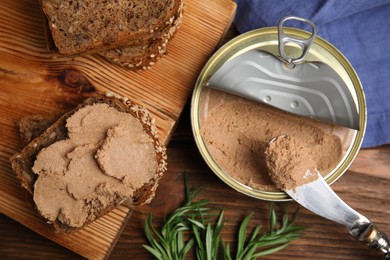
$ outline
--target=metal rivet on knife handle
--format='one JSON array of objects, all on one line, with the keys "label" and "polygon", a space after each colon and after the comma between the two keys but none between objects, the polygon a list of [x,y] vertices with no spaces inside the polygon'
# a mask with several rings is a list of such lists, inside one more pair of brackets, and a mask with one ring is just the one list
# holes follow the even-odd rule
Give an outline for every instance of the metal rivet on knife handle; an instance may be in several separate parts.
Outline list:
[{"label": "metal rivet on knife handle", "polygon": [[390,243],[385,234],[381,232],[373,225],[372,226],[372,230],[370,234],[365,240],[371,248],[375,248],[374,249],[383,253],[386,259],[390,259]]},{"label": "metal rivet on knife handle", "polygon": [[[292,65],[304,61],[305,57],[309,50],[314,40],[317,35],[317,28],[313,22],[309,20],[303,18],[292,16],[288,16],[279,21],[278,27],[279,52],[280,55],[285,62]],[[306,23],[310,25],[312,29],[312,33],[310,37],[306,39],[302,39],[289,36],[284,33],[283,28],[283,23],[288,20],[295,20],[300,21]],[[295,43],[301,48],[302,52],[301,56],[297,57],[298,58],[291,57],[286,54],[284,50],[286,43]]]}]

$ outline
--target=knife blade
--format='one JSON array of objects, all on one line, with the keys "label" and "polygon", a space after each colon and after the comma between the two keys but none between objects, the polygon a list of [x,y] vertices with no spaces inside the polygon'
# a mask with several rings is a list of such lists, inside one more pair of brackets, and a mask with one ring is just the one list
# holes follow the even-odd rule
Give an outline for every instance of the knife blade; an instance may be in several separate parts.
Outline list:
[{"label": "knife blade", "polygon": [[316,180],[297,187],[293,189],[286,189],[285,192],[294,200],[307,209],[320,216],[345,226],[351,235],[358,240],[366,243],[371,247],[383,253],[386,259],[390,259],[390,244],[384,233],[381,233],[371,221],[367,218],[353,209],[338,197],[338,196],[329,186],[317,171],[318,178]]}]

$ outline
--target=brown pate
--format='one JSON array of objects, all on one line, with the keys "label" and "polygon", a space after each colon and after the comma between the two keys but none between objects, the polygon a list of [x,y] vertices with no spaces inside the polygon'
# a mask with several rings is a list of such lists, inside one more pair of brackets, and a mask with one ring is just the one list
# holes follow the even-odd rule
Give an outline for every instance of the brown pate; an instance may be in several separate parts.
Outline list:
[{"label": "brown pate", "polygon": [[72,227],[81,227],[90,220],[88,218],[116,200],[126,200],[132,197],[135,190],[140,188],[152,178],[158,167],[153,139],[144,131],[140,121],[128,113],[121,112],[105,104],[96,104],[84,107],[80,109],[67,119],[68,139],[58,141],[40,151],[34,164],[33,171],[39,175],[35,183],[33,198],[40,213],[49,221],[58,221]]},{"label": "brown pate", "polygon": [[280,136],[271,141],[265,152],[265,159],[267,168],[270,176],[276,187],[282,190],[290,190],[312,181],[316,180],[318,176],[316,168],[316,161],[310,148],[305,146],[288,136]]},{"label": "brown pate", "polygon": [[241,183],[256,189],[267,191],[275,191],[279,190],[270,178],[265,159],[265,151],[270,141],[275,137],[282,135],[287,135],[308,149],[304,153],[310,153],[319,171],[323,174],[328,174],[340,162],[342,153],[342,145],[339,137],[328,130],[333,129],[331,125],[314,120],[298,116],[255,102],[217,91],[210,90],[203,96],[201,129],[203,140],[210,154],[214,160],[223,171]]}]

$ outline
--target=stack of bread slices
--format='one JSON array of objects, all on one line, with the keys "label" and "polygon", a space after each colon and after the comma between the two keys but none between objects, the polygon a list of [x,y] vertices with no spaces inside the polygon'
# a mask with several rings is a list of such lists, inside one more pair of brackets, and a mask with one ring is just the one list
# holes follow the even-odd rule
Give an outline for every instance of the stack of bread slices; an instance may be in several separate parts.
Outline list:
[{"label": "stack of bread slices", "polygon": [[97,53],[114,63],[132,70],[147,69],[154,64],[166,53],[168,42],[180,25],[185,0],[71,0],[67,1],[53,0],[39,0],[47,20],[48,37],[60,54],[68,55],[77,55]]}]

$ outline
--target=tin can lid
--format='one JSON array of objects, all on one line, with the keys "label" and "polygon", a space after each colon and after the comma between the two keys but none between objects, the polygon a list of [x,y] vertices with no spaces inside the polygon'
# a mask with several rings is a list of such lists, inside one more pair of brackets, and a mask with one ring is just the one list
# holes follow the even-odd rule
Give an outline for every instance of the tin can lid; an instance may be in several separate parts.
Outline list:
[{"label": "tin can lid", "polygon": [[[253,49],[234,57],[226,62],[213,74],[206,86],[221,90],[281,109],[288,112],[324,121],[354,129],[359,129],[359,117],[354,99],[349,88],[335,70],[325,62],[318,61],[314,62],[304,61],[317,34],[316,26],[310,21],[302,18],[289,16],[282,19],[278,27],[278,44],[279,56],[257,49]],[[308,38],[300,38],[291,36],[283,31],[283,23],[288,20],[297,20],[309,23],[313,31]],[[285,52],[286,45],[292,43],[302,50],[299,57],[293,57]]]}]

